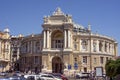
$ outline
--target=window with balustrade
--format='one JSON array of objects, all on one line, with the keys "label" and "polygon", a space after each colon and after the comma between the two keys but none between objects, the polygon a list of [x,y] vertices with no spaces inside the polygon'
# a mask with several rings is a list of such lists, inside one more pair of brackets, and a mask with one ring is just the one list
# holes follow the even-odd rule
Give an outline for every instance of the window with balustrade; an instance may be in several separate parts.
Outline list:
[{"label": "window with balustrade", "polygon": [[86,64],[87,64],[87,56],[83,56],[83,63]]}]

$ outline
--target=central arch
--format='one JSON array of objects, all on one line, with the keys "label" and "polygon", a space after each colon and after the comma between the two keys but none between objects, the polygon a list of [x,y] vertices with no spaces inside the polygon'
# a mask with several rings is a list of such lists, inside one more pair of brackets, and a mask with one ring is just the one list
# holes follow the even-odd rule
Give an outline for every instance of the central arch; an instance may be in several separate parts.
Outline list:
[{"label": "central arch", "polygon": [[51,37],[51,48],[58,48],[56,49],[60,48],[59,49],[63,48],[64,38],[64,36],[63,32],[59,30],[56,30],[52,32]]},{"label": "central arch", "polygon": [[55,73],[63,73],[63,63],[60,57],[56,56],[54,58],[53,56],[52,63],[52,72]]}]

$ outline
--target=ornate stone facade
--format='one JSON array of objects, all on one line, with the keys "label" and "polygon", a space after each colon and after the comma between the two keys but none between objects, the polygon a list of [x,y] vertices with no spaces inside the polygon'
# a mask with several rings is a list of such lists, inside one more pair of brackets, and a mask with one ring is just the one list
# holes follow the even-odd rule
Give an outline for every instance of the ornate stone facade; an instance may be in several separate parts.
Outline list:
[{"label": "ornate stone facade", "polygon": [[0,72],[6,71],[9,70],[10,66],[10,38],[9,29],[4,29],[3,33],[1,30],[0,33]]},{"label": "ornate stone facade", "polygon": [[[57,8],[55,12],[50,16],[46,16],[44,17],[44,21],[42,25],[43,29],[41,34],[32,34],[28,36],[22,37],[24,36],[20,35],[17,37],[13,36],[9,37],[9,30],[5,30],[5,32],[0,32],[0,61],[0,65],[4,65],[4,69],[7,70],[7,66],[11,67],[11,69],[29,72],[54,72],[58,73],[58,72],[67,74],[69,71],[69,73],[73,73],[75,71],[80,72],[78,71],[87,72],[92,71],[97,67],[103,67],[103,68],[105,72],[105,65],[106,61],[110,59],[114,59],[117,55],[117,41],[107,36],[105,36],[95,33],[91,32],[91,27],[89,24],[87,29],[81,25],[77,24],[72,20],[72,16],[67,14],[63,13],[60,8]],[[10,65],[9,62],[13,64]],[[5,35],[7,36],[5,38],[4,34]]]},{"label": "ornate stone facade", "polygon": [[106,61],[110,59],[114,59],[117,55],[117,42],[113,39],[109,37],[101,35],[96,33],[92,33],[91,31],[91,27],[92,26],[88,25],[88,28],[84,28],[82,25],[76,24],[73,21],[71,15],[65,14],[62,12],[60,8],[56,8],[58,9],[50,16],[45,16],[44,19],[44,23],[42,24],[43,30],[41,34],[33,34],[29,36],[24,37],[21,43],[20,62],[21,60],[20,66],[20,70],[27,71],[35,71],[50,72],[54,72],[67,73],[69,70],[72,74],[72,72],[77,71],[81,71],[86,72],[93,71],[95,67],[101,66],[104,70]]}]

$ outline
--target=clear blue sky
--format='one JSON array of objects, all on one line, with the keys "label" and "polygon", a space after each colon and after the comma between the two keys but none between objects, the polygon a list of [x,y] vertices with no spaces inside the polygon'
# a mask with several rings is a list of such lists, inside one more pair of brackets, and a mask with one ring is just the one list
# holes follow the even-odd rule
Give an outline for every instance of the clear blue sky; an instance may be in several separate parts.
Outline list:
[{"label": "clear blue sky", "polygon": [[[73,19],[76,23],[81,24],[86,27],[88,27],[87,26],[89,22],[92,26],[92,31],[95,32],[97,31],[100,34],[106,35],[112,37],[116,39],[119,44],[120,42],[120,20],[120,0],[0,0],[0,30],[2,30],[7,27],[10,29],[12,35],[16,35],[20,34],[27,35],[34,33],[41,33],[42,29],[41,25],[43,22],[43,16],[47,15],[51,15],[55,10],[58,7],[60,7],[64,13],[72,15]],[[119,50],[120,48],[120,47],[118,48]]]}]

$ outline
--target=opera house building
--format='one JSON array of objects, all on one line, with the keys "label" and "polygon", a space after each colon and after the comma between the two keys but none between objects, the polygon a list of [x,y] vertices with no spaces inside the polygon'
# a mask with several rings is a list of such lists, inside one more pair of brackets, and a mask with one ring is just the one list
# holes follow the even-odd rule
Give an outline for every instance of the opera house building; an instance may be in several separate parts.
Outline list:
[{"label": "opera house building", "polygon": [[[11,70],[19,70],[25,72],[48,72],[63,73],[67,73],[68,71],[71,73],[75,72],[73,71],[81,72],[79,71],[86,72],[94,71],[96,67],[102,67],[104,72],[105,70],[105,65],[107,60],[111,59],[115,59],[117,55],[117,44],[116,40],[110,37],[98,34],[99,33],[93,33],[91,29],[91,25],[88,25],[87,28],[81,25],[74,22],[71,15],[65,14],[62,12],[60,8],[57,8],[54,13],[50,16],[44,16],[43,24],[40,26],[43,28],[41,33],[39,34],[33,34],[25,36],[21,35],[17,36],[10,36],[10,40],[8,40],[9,43],[4,42],[4,41],[1,37],[0,40],[0,55],[4,55],[1,58],[6,58],[8,62],[4,61],[6,66],[4,66],[4,70],[7,70],[8,65],[9,65]],[[6,50],[8,47],[10,51],[6,52]],[[5,45],[9,44],[10,42],[10,46],[6,46]],[[6,56],[5,55],[9,55],[10,59]],[[5,51],[2,52],[3,47]],[[3,44],[4,46],[1,46]],[[2,61],[0,61],[0,62],[4,62]]]}]

